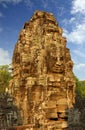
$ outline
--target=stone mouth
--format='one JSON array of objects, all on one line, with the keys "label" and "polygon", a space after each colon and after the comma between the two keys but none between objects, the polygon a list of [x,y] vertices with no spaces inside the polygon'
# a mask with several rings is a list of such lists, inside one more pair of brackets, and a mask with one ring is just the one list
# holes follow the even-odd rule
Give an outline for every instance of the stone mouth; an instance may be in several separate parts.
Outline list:
[{"label": "stone mouth", "polygon": [[59,72],[60,73],[64,71],[64,66],[62,65],[57,65],[53,67],[53,71],[57,72],[58,73]]}]

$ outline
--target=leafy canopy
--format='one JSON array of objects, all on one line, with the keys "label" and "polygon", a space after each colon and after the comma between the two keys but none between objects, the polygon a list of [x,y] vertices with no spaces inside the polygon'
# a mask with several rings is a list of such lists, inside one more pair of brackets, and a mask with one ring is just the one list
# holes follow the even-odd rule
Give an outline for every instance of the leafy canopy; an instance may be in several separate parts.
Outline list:
[{"label": "leafy canopy", "polygon": [[9,69],[9,65],[2,65],[4,66],[0,66],[0,93],[4,93],[7,86],[8,86],[9,82],[9,80],[13,77],[11,75],[11,71]]},{"label": "leafy canopy", "polygon": [[83,98],[85,98],[85,80],[81,81],[75,76],[76,84],[76,93]]}]

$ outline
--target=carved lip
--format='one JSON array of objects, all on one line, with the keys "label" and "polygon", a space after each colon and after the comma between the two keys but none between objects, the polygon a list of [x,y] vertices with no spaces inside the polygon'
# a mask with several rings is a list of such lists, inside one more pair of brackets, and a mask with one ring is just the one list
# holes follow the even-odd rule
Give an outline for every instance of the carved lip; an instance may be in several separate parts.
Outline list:
[{"label": "carved lip", "polygon": [[57,65],[53,67],[53,71],[57,71],[55,72],[60,73],[64,71],[64,69],[63,65]]}]

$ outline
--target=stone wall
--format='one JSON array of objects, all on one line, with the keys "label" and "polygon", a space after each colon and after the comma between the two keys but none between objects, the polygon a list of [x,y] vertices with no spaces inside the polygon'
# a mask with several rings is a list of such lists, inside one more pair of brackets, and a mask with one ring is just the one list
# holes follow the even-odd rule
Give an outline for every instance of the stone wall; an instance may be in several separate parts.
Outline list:
[{"label": "stone wall", "polygon": [[11,82],[11,86],[9,86],[9,91],[11,95],[15,98],[15,103],[17,106],[21,114],[21,117],[23,121],[23,125],[31,124],[35,125],[37,130],[41,128],[43,126],[44,130],[47,125],[46,129],[53,130],[66,128],[68,124],[67,123],[68,115],[67,110],[72,108],[74,103],[75,103],[75,83],[73,73],[72,71],[73,67],[73,63],[71,59],[70,52],[68,48],[66,48],[66,40],[67,39],[62,36],[63,30],[59,27],[57,22],[53,14],[45,12],[40,11],[36,11],[28,23],[27,21],[24,26],[19,35],[18,41],[17,42],[15,46],[12,62],[13,75],[13,79]]},{"label": "stone wall", "polygon": [[21,125],[20,123],[20,121],[21,123],[20,118],[21,120],[19,112],[17,108],[13,103],[13,96],[12,98],[9,94],[5,93],[4,94],[0,94],[0,130],[4,130],[5,129],[6,130],[6,128],[12,126]]}]

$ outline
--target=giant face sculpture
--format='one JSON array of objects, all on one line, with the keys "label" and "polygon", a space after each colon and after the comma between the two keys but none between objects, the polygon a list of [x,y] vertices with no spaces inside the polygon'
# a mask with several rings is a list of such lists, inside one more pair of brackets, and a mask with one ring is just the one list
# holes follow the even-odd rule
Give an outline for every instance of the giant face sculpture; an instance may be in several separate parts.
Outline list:
[{"label": "giant face sculpture", "polygon": [[46,59],[47,63],[48,72],[57,73],[63,73],[64,71],[64,61],[65,63],[64,54],[62,52],[63,48],[59,46],[56,46],[56,44],[50,44],[49,46],[48,44],[47,51],[47,55]]}]

